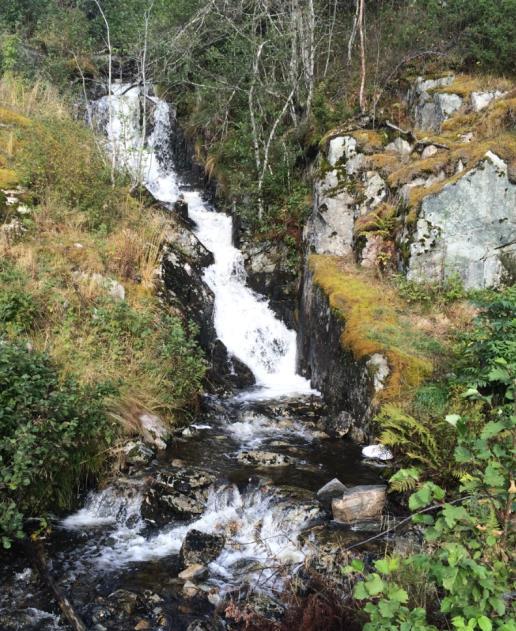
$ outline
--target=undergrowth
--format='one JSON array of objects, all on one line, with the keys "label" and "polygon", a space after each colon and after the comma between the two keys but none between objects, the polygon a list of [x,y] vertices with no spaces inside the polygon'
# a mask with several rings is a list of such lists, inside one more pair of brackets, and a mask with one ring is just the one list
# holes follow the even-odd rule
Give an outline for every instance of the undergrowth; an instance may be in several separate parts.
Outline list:
[{"label": "undergrowth", "polygon": [[[0,142],[9,168],[16,176],[15,203],[4,207],[0,229],[0,355],[12,361],[11,373],[4,363],[4,380],[15,389],[0,404],[1,469],[4,477],[0,482],[0,529],[6,545],[20,530],[23,517],[44,515],[46,511],[70,507],[77,491],[104,473],[121,436],[139,433],[138,418],[144,413],[155,413],[169,426],[195,412],[206,365],[195,339],[195,330],[179,314],[162,307],[155,293],[161,246],[167,234],[166,216],[132,197],[123,177],[112,185],[101,142],[82,123],[75,121],[65,101],[51,88],[39,82],[30,87],[12,78],[0,80],[1,115],[4,125]],[[37,442],[40,449],[31,460],[30,451]],[[17,413],[21,422],[12,425]]]}]

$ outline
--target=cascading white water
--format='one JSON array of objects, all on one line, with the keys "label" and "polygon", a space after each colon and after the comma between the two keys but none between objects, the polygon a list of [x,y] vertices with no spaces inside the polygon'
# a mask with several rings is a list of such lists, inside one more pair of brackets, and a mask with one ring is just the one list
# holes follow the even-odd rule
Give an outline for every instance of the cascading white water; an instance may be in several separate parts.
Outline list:
[{"label": "cascading white water", "polygon": [[[318,512],[316,507],[285,501],[270,488],[259,488],[242,493],[233,485],[217,485],[211,488],[205,511],[192,524],[172,523],[151,537],[143,535],[147,525],[140,517],[141,496],[136,492],[129,497],[114,486],[90,495],[84,508],[61,522],[63,527],[70,530],[109,528],[109,544],[86,548],[84,557],[104,570],[161,558],[178,553],[186,533],[192,528],[208,533],[224,533],[227,545],[217,559],[210,564],[211,580],[223,585],[238,581],[242,566],[257,565],[259,570],[244,570],[247,579],[277,582],[277,567],[297,565],[303,561],[305,553],[297,538],[306,522]],[[195,221],[197,237],[214,255],[215,263],[205,270],[205,280],[215,294],[215,329],[230,353],[246,364],[254,372],[258,387],[242,396],[248,399],[263,399],[312,393],[309,382],[296,374],[296,334],[275,317],[266,299],[247,288],[242,254],[232,245],[232,219],[228,215],[211,210],[198,192],[184,191],[190,217]],[[104,97],[93,107],[97,120],[105,127],[110,150],[115,152],[118,160],[136,179],[141,179],[153,195],[162,202],[172,205],[178,198],[180,187],[176,174],[165,159],[171,132],[169,105],[127,85],[116,85],[111,97]],[[309,440],[307,432],[297,425],[285,432],[276,423],[247,413],[242,420],[231,423],[224,430],[242,447],[257,446],[268,436],[282,438],[294,432],[304,440]],[[147,139],[143,139],[140,123],[142,98],[148,99],[152,106],[153,128]]]},{"label": "cascading white water", "polygon": [[[296,334],[276,317],[265,298],[255,293],[247,286],[242,254],[232,245],[232,218],[226,214],[215,212],[206,206],[199,192],[184,192],[190,216],[195,222],[198,239],[214,254],[215,263],[205,271],[205,281],[215,294],[215,330],[230,353],[246,364],[254,373],[259,389],[241,396],[245,398],[265,398],[313,393],[307,380],[296,374]],[[177,200],[180,190],[176,175],[172,169],[164,169],[160,163],[159,154],[168,143],[171,135],[170,112],[168,104],[160,99],[143,94],[140,88],[117,84],[110,99],[107,95],[97,102],[96,111],[101,114],[112,150],[119,158],[121,163],[136,177],[141,176],[146,186],[157,199],[171,205]],[[151,102],[153,115],[153,130],[147,140],[143,139],[140,122],[142,98]]]}]

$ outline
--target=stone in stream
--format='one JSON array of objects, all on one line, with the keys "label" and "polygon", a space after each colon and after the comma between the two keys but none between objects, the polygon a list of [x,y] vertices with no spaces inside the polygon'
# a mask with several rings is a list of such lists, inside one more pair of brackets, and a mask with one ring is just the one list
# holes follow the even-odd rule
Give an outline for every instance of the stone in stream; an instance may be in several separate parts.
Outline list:
[{"label": "stone in stream", "polygon": [[344,524],[353,524],[360,521],[371,520],[379,518],[383,511],[386,499],[386,486],[382,485],[360,485],[345,490],[342,497],[332,499],[332,510],[334,521]]},{"label": "stone in stream", "polygon": [[339,415],[327,417],[324,422],[324,429],[331,437],[342,438],[347,435],[348,435],[350,430],[355,423],[354,417],[348,412],[343,411],[338,414]]},{"label": "stone in stream", "polygon": [[317,498],[322,505],[329,508],[333,499],[336,498],[342,497],[347,488],[342,482],[336,478],[333,479],[320,488],[317,493]]},{"label": "stone in stream", "polygon": [[148,521],[158,526],[164,525],[175,519],[187,520],[196,515],[200,515],[204,510],[208,494],[208,490],[215,480],[215,476],[205,471],[188,468],[181,470],[163,470],[157,473],[143,499],[141,510],[142,517]]},{"label": "stone in stream", "polygon": [[205,565],[216,559],[224,547],[225,543],[225,536],[205,533],[192,529],[187,534],[180,549],[180,558],[182,566],[186,568],[194,564]]},{"label": "stone in stream", "polygon": [[257,450],[249,450],[238,453],[236,457],[240,464],[265,468],[286,466],[293,463],[293,459],[286,455],[273,452]]},{"label": "stone in stream", "polygon": [[197,563],[188,566],[183,571],[179,573],[178,578],[187,581],[191,581],[202,578],[207,574],[207,569],[204,565]]}]

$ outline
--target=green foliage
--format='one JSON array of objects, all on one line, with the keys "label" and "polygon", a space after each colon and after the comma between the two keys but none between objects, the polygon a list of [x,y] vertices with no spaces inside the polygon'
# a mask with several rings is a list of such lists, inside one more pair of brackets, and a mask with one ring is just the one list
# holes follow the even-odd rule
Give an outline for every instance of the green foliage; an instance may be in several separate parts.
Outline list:
[{"label": "green foliage", "polygon": [[402,298],[411,303],[419,303],[426,307],[441,307],[462,299],[466,298],[466,292],[463,285],[462,280],[459,275],[454,274],[447,277],[443,283],[420,283],[409,280],[403,275],[398,275],[395,280],[397,288]]},{"label": "green foliage", "polygon": [[[401,560],[382,560],[375,563],[376,573],[368,574],[356,565],[348,570],[364,576],[354,589],[354,598],[365,603],[364,609],[371,617],[364,629],[380,631],[399,629],[440,629],[429,622],[429,614],[443,622],[445,628],[509,631],[516,629],[511,611],[504,597],[510,588],[510,572],[507,563],[516,538],[511,528],[516,491],[512,478],[516,439],[516,417],[514,410],[516,366],[498,357],[487,378],[500,389],[496,405],[492,395],[482,395],[477,388],[470,388],[463,396],[482,400],[488,408],[485,425],[481,429],[456,414],[448,415],[447,420],[456,433],[455,464],[464,469],[460,485],[461,496],[444,503],[446,491],[432,481],[425,481],[409,498],[409,508],[414,511],[413,522],[424,526],[427,548],[420,553]],[[438,590],[438,596],[427,610],[407,607],[408,594],[399,581],[415,570],[425,573]],[[390,480],[394,488],[404,491],[417,485],[421,471],[413,467],[398,471]],[[399,563],[401,568],[396,582],[388,577]]]},{"label": "green foliage", "polygon": [[100,147],[97,146],[90,130],[83,124],[66,117],[54,117],[39,121],[21,134],[21,149],[17,155],[18,168],[24,181],[38,194],[43,197],[50,190],[65,204],[72,208],[85,212],[91,227],[98,227],[104,224],[110,225],[116,218],[118,210],[114,191],[110,181],[110,174]]},{"label": "green foliage", "polygon": [[514,30],[516,19],[516,0],[510,0],[455,0],[448,0],[445,4],[439,0],[419,0],[426,13],[425,26],[434,34],[439,28],[442,35],[456,38],[456,47],[468,65],[475,65],[492,72],[513,74],[516,55],[516,41]]},{"label": "green foliage", "polygon": [[[453,462],[454,434],[449,425],[442,420],[432,421],[427,417],[423,420],[419,420],[403,411],[394,405],[384,405],[375,419],[380,429],[379,441],[399,454],[407,461],[425,467],[425,475],[432,477],[443,482],[455,479],[460,475],[461,469]],[[399,491],[405,491],[411,488],[408,480],[396,480],[392,490]]]},{"label": "green foliage", "polygon": [[106,450],[114,439],[115,429],[104,411],[103,402],[106,395],[114,393],[113,389],[105,385],[85,388],[79,386],[72,380],[61,381],[55,367],[46,355],[29,350],[26,344],[19,342],[13,343],[0,339],[0,533],[4,546],[8,547],[12,538],[22,537],[22,517],[39,516],[49,510],[63,509],[71,506],[77,489],[98,475],[107,462]]}]

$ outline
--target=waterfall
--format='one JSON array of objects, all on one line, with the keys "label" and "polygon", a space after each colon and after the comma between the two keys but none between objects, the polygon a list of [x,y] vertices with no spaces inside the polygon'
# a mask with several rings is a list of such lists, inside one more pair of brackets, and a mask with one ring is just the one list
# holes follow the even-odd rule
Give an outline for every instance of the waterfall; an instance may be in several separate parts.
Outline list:
[{"label": "waterfall", "polygon": [[[308,381],[296,374],[296,334],[275,316],[266,299],[254,292],[247,285],[242,253],[232,245],[232,218],[228,215],[214,211],[204,202],[200,192],[185,191],[184,196],[188,204],[190,217],[195,221],[197,238],[214,254],[215,263],[205,271],[204,279],[215,295],[215,327],[217,334],[230,353],[247,365],[255,375],[258,388],[239,396],[244,399],[263,399],[301,394],[313,394]],[[172,205],[180,194],[180,183],[168,160],[164,160],[171,137],[170,110],[168,104],[161,99],[144,94],[141,88],[120,84],[114,87],[111,98],[106,96],[99,100],[94,109],[106,131],[111,151],[115,151],[121,165],[136,177],[140,177],[151,193],[162,202]],[[142,138],[141,119],[142,99],[147,99],[152,115],[152,131],[147,139]],[[108,111],[111,104],[111,119]]]}]

